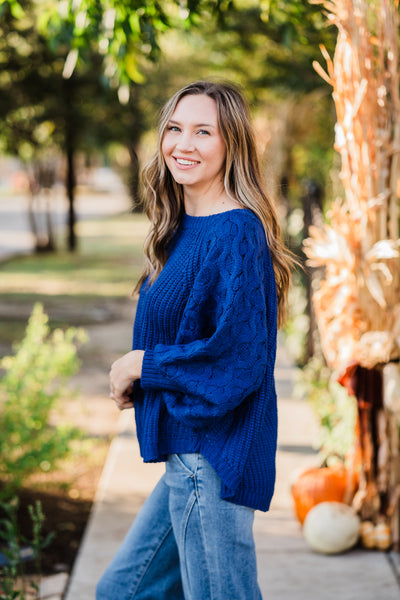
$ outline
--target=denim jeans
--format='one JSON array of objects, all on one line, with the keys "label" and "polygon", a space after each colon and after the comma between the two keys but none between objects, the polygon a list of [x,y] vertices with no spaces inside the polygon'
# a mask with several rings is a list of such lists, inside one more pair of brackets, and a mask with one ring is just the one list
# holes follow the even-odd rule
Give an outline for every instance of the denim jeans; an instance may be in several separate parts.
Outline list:
[{"label": "denim jeans", "polygon": [[199,454],[174,454],[169,456],[166,465],[166,472],[144,504],[119,550],[97,586],[96,600],[262,600],[257,581],[256,556],[252,530],[254,517],[252,509],[222,500],[219,496],[221,480],[203,456]]}]

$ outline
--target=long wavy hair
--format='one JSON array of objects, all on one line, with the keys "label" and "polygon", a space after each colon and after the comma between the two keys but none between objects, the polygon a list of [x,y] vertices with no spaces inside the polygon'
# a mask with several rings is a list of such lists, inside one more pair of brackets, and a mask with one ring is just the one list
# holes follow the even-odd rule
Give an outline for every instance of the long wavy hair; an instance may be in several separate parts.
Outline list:
[{"label": "long wavy hair", "polygon": [[186,86],[177,92],[165,105],[160,114],[157,151],[143,171],[142,180],[144,188],[143,203],[151,225],[144,247],[146,262],[144,270],[135,290],[139,289],[148,276],[151,284],[156,279],[167,260],[167,245],[180,222],[184,211],[184,198],[183,187],[174,180],[165,162],[161,148],[165,131],[179,101],[184,97],[190,95],[207,95],[216,102],[219,125],[226,149],[224,184],[226,193],[240,205],[254,212],[260,219],[264,227],[272,259],[276,281],[278,301],[278,326],[282,325],[286,311],[291,269],[296,261],[281,240],[280,229],[275,208],[264,190],[248,104],[237,87],[229,83],[218,83],[207,81],[197,81]]}]

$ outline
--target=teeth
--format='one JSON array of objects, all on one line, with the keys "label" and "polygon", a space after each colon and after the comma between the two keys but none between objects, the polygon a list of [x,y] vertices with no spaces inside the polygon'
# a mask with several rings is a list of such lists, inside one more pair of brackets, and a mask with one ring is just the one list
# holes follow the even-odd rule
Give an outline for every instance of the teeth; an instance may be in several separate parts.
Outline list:
[{"label": "teeth", "polygon": [[197,164],[198,161],[193,161],[181,159],[177,158],[176,161],[180,164],[187,166]]}]

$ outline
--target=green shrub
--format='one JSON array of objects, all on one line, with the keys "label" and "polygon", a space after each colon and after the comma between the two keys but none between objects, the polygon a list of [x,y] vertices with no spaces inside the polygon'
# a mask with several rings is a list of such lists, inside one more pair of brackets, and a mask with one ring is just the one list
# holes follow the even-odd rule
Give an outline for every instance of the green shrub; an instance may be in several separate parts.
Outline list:
[{"label": "green shrub", "polygon": [[[0,513],[4,513],[5,517],[0,519],[0,546],[7,561],[5,565],[0,568],[0,600],[24,600],[28,598],[40,600],[41,553],[51,542],[54,534],[43,535],[43,525],[45,518],[42,511],[41,504],[38,500],[34,506],[29,504],[28,509],[32,524],[32,539],[28,539],[20,533],[17,520],[18,499],[15,497],[7,502],[0,502]],[[35,567],[35,575],[27,580],[23,555],[27,550],[34,561]]]},{"label": "green shrub", "polygon": [[5,371],[0,383],[0,478],[12,486],[20,486],[25,477],[39,470],[47,471],[53,468],[59,459],[65,458],[70,450],[72,440],[77,438],[79,434],[78,430],[68,425],[53,425],[49,419],[59,400],[67,391],[66,384],[70,377],[78,371],[80,365],[77,353],[77,346],[87,340],[83,329],[69,328],[64,331],[57,329],[50,333],[48,318],[40,304],[35,304],[27,326],[24,339],[16,346],[14,355],[4,357],[0,362],[0,367]]}]

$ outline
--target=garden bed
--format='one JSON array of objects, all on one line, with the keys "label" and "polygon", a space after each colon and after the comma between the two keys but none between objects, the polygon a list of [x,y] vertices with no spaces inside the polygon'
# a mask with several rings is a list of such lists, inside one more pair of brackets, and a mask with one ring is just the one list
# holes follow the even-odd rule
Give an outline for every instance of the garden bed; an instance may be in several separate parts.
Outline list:
[{"label": "garden bed", "polygon": [[21,534],[28,539],[32,539],[32,524],[27,507],[40,500],[44,516],[43,534],[51,533],[55,535],[49,547],[43,551],[43,575],[64,571],[70,572],[81,542],[111,440],[117,429],[119,412],[109,398],[108,373],[111,362],[130,348],[132,326],[135,304],[129,296],[142,264],[141,248],[147,227],[145,219],[140,215],[133,217],[128,215],[97,222],[86,222],[81,225],[80,253],[74,256],[62,253],[46,256],[19,257],[0,265],[2,281],[2,300],[0,304],[0,356],[12,353],[12,343],[21,339],[33,305],[39,301],[48,315],[50,327],[81,326],[87,331],[89,340],[79,351],[82,367],[71,381],[71,394],[59,403],[51,421],[72,424],[84,432],[70,458],[62,462],[56,471],[31,475],[15,493],[19,500],[18,524]]}]

